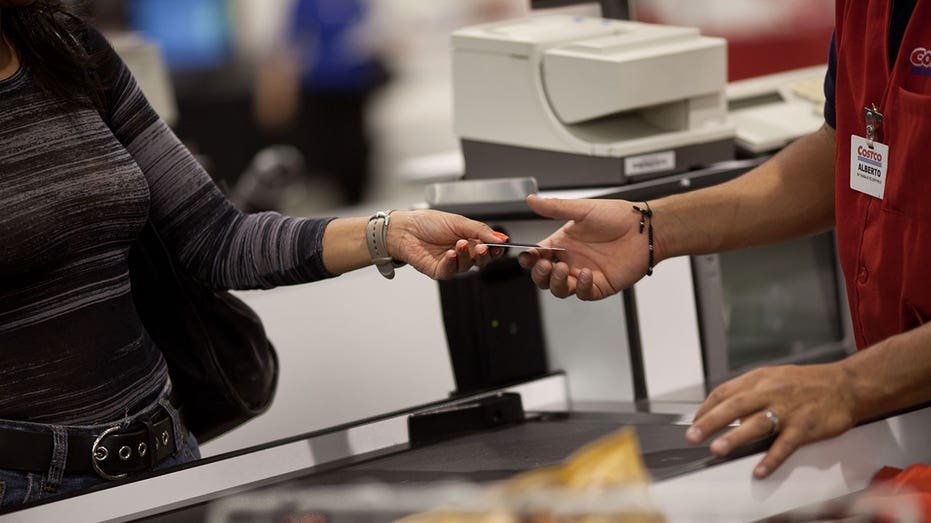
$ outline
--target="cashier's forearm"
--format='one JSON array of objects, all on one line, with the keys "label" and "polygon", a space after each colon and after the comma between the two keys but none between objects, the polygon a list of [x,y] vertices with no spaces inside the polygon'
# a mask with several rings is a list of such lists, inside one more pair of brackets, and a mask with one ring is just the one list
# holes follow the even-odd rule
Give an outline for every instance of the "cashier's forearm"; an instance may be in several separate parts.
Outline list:
[{"label": "cashier's forearm", "polygon": [[891,337],[836,364],[841,368],[846,375],[853,394],[856,420],[861,421],[883,415],[901,409],[931,401],[931,346],[931,324],[926,324],[913,330]]},{"label": "cashier's forearm", "polygon": [[752,171],[725,184],[651,202],[654,213],[658,255],[661,259],[686,254],[702,254],[776,242],[828,229],[834,222],[834,130],[826,126],[819,130],[798,140]]}]

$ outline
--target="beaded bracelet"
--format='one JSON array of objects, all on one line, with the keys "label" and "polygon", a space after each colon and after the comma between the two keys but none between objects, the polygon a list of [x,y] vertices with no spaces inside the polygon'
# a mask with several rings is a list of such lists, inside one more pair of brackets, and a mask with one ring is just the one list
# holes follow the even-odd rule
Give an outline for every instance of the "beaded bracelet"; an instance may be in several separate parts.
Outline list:
[{"label": "beaded bracelet", "polygon": [[652,276],[654,265],[654,239],[652,221],[653,214],[648,202],[644,201],[645,210],[636,205],[633,206],[633,210],[641,214],[639,225],[639,233],[642,234],[646,225],[648,233],[648,267],[646,273],[647,276]]}]

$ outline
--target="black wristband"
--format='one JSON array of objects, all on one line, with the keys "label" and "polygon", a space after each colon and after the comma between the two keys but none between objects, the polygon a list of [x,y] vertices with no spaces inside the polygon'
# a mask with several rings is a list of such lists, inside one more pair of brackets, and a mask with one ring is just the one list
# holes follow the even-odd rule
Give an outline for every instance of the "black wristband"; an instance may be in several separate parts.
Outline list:
[{"label": "black wristband", "polygon": [[652,221],[653,214],[648,202],[643,202],[645,210],[636,205],[632,206],[634,211],[640,213],[639,233],[642,234],[645,228],[647,229],[648,249],[648,265],[646,273],[647,276],[652,276],[654,265],[654,239]]}]

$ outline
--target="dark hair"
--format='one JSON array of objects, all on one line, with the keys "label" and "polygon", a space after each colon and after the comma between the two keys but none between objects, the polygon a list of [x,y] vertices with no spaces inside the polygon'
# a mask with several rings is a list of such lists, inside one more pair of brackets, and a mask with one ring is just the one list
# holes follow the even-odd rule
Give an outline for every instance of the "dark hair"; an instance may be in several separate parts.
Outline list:
[{"label": "dark hair", "polygon": [[37,0],[33,3],[22,7],[3,8],[0,17],[3,33],[19,54],[22,65],[30,74],[40,88],[69,107],[93,107],[99,110],[103,109],[102,90],[104,84],[98,72],[99,57],[87,48],[84,34],[86,27],[85,22],[65,7],[60,0]]}]

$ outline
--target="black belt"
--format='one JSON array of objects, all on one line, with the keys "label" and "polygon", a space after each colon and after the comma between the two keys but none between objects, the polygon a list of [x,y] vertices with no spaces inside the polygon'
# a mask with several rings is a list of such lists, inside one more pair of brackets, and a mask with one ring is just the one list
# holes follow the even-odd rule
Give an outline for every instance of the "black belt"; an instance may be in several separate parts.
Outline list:
[{"label": "black belt", "polygon": [[[149,470],[176,451],[175,432],[171,418],[163,408],[147,420],[137,421],[122,430],[117,424],[95,435],[67,434],[67,457],[64,474],[97,474],[106,479],[113,480],[120,479],[129,474]],[[36,472],[47,472],[50,467],[54,445],[53,433],[6,428],[0,428],[0,469]]]}]

